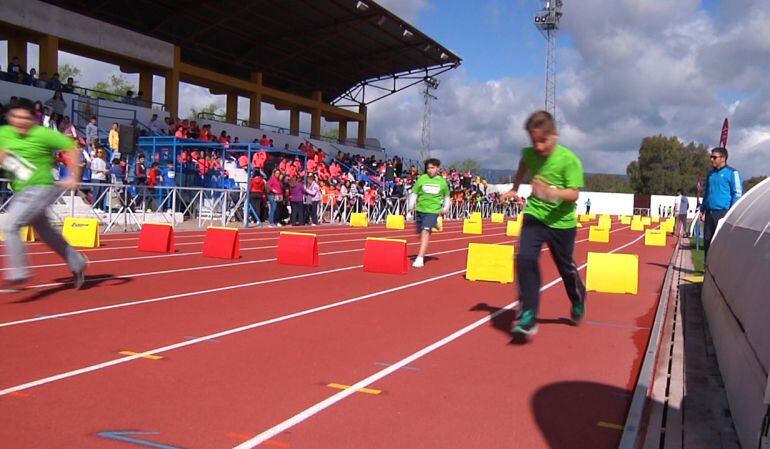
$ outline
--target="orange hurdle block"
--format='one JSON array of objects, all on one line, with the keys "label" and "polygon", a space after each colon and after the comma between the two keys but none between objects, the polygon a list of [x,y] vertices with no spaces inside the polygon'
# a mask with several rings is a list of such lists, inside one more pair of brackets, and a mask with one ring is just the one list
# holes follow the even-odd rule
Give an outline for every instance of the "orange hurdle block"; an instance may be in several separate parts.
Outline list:
[{"label": "orange hurdle block", "polygon": [[217,227],[207,227],[206,235],[204,240],[203,257],[209,257],[227,259],[236,259],[240,258],[240,253],[239,230],[235,228]]},{"label": "orange hurdle block", "polygon": [[138,249],[141,251],[167,253],[171,253],[175,252],[175,242],[173,228],[170,224],[154,223],[145,223],[142,227],[139,238]]},{"label": "orange hurdle block", "polygon": [[364,254],[364,272],[395,274],[407,274],[409,263],[407,251],[407,241],[402,239],[396,239],[374,238],[370,237],[366,239]]},{"label": "orange hurdle block", "polygon": [[278,246],[278,255],[277,260],[278,264],[305,266],[319,266],[319,261],[317,235],[310,233],[301,233],[284,231],[280,232]]}]

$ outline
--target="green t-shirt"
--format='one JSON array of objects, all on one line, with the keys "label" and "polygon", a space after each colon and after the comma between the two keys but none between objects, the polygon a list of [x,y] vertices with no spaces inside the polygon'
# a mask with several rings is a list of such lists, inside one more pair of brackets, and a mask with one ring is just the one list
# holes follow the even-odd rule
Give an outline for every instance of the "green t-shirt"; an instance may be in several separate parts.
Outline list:
[{"label": "green t-shirt", "polygon": [[[584,175],[581,161],[576,154],[561,145],[557,145],[553,154],[547,157],[539,156],[532,147],[522,149],[522,157],[527,170],[533,178],[541,178],[550,184],[559,188],[580,189],[584,187]],[[554,203],[530,196],[523,213],[531,215],[552,228],[559,229],[568,229],[577,227],[576,202],[567,202],[560,200]]]},{"label": "green t-shirt", "polygon": [[21,158],[35,168],[32,176],[25,181],[18,179],[13,179],[12,186],[15,192],[20,192],[31,186],[48,185],[54,185],[54,179],[52,171],[54,167],[54,152],[73,149],[74,145],[72,139],[60,133],[42,126],[33,126],[26,135],[21,135],[10,125],[0,126],[0,151],[9,149],[17,158]]},{"label": "green t-shirt", "polygon": [[447,182],[442,176],[438,175],[433,178],[426,174],[422,174],[418,179],[414,185],[412,190],[418,197],[415,209],[417,212],[437,214],[442,211],[444,198],[449,196],[450,192]]}]

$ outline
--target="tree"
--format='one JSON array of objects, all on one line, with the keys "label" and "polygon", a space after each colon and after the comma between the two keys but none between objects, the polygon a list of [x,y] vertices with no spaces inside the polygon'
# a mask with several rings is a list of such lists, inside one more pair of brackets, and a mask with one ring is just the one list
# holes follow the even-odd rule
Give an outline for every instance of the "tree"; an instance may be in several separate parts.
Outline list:
[{"label": "tree", "polygon": [[640,146],[638,159],[630,163],[627,167],[630,185],[636,193],[647,194],[673,195],[680,189],[687,195],[696,195],[698,177],[706,174],[710,168],[708,146],[691,142],[685,146],[677,137],[667,137],[660,135],[643,138]]},{"label": "tree", "polygon": [[754,176],[744,181],[744,193],[746,192],[767,178],[767,176]]},{"label": "tree", "polygon": [[480,168],[480,164],[474,159],[466,159],[461,162],[457,163],[451,165],[450,168],[454,168],[460,172],[464,173],[469,171],[474,174],[477,173]]},{"label": "tree", "polygon": [[126,92],[130,90],[136,92],[135,86],[128,81],[123,75],[111,75],[108,81],[100,81],[89,89],[96,91],[92,95],[98,98],[101,98],[113,101],[120,101],[125,96]]},{"label": "tree", "polygon": [[224,115],[224,110],[218,107],[217,103],[212,103],[199,109],[192,107],[190,109],[190,118],[194,119],[198,118],[199,114],[203,114],[206,116]]},{"label": "tree", "polygon": [[331,129],[322,133],[321,136],[324,138],[331,140],[339,140],[339,127],[335,127]]},{"label": "tree", "polygon": [[631,186],[624,176],[620,175],[602,174],[593,174],[585,176],[585,186],[584,190],[592,192],[632,193],[634,192]]},{"label": "tree", "polygon": [[82,71],[78,68],[69,64],[65,64],[58,67],[58,72],[60,76],[61,83],[65,83],[69,77],[72,77],[76,86],[79,82],[78,78]]}]

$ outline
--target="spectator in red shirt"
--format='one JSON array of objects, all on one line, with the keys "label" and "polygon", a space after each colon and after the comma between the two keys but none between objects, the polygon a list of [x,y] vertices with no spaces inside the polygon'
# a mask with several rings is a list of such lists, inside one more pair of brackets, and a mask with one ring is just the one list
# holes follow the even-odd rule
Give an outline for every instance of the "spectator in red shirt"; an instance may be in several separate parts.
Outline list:
[{"label": "spectator in red shirt", "polygon": [[269,147],[270,145],[270,141],[264,133],[259,141],[259,144],[265,147]]},{"label": "spectator in red shirt", "polygon": [[255,174],[252,178],[250,184],[250,200],[252,211],[252,215],[257,223],[261,226],[263,225],[262,218],[262,211],[265,198],[266,188],[266,184],[263,177],[259,174]]},{"label": "spectator in red shirt", "polygon": [[268,181],[267,185],[268,201],[269,208],[268,213],[268,218],[270,227],[275,227],[277,223],[278,207],[278,202],[283,202],[283,186],[280,177],[281,172],[278,170],[274,170],[272,176]]}]

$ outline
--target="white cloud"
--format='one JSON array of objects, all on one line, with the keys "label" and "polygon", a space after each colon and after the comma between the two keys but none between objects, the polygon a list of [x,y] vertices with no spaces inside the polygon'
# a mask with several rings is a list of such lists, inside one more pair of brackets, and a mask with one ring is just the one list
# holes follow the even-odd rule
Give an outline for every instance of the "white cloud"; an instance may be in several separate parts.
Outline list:
[{"label": "white cloud", "polygon": [[414,24],[417,20],[422,12],[429,10],[434,6],[427,0],[380,0],[376,2],[379,4],[401,18],[410,23]]}]

